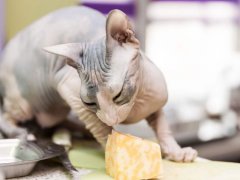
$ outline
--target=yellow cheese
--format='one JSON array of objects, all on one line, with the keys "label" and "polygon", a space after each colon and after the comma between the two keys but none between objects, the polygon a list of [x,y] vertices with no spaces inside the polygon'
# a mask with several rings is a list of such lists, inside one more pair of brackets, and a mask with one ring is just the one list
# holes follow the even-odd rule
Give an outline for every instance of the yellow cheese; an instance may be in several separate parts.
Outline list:
[{"label": "yellow cheese", "polygon": [[107,174],[108,174],[117,180],[137,180],[159,178],[162,174],[162,161],[160,149],[159,145],[153,142],[129,135],[127,135],[114,131],[109,135],[106,147],[105,157]]}]

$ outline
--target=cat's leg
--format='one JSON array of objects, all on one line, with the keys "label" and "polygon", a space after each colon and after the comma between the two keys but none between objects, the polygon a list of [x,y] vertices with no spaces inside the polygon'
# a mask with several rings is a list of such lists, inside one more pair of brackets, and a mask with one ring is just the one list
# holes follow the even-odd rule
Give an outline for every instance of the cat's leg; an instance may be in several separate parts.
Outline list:
[{"label": "cat's leg", "polygon": [[70,110],[68,106],[64,104],[64,105],[59,104],[55,104],[54,107],[53,107],[47,111],[35,113],[36,119],[39,125],[43,128],[50,128],[55,126],[66,120],[66,118]]},{"label": "cat's leg", "polygon": [[89,113],[89,112],[83,115],[79,115],[80,119],[83,121],[86,126],[86,127],[98,142],[105,148],[108,136],[112,131],[113,128],[110,126],[108,126],[99,119],[94,113]]},{"label": "cat's leg", "polygon": [[17,125],[18,122],[22,122],[33,118],[33,114],[31,112],[30,107],[27,101],[19,96],[15,97],[11,96],[11,97],[4,98],[3,102],[3,106],[0,111],[0,130],[6,137],[11,138],[18,138],[22,140],[26,140],[28,136],[28,134],[27,130],[18,126]]},{"label": "cat's leg", "polygon": [[4,112],[2,113],[0,113],[0,130],[6,137],[11,138],[18,138],[22,140],[26,140],[28,134],[26,129],[22,128],[17,126],[16,122],[17,121],[8,114],[10,113]]},{"label": "cat's leg", "polygon": [[[78,118],[78,121],[80,121],[84,123],[87,130],[91,131],[90,132],[99,143],[104,147],[105,147],[107,140],[108,136],[111,132],[112,131],[112,127],[108,126],[101,121],[96,115],[96,114],[80,106],[75,106],[73,102],[72,106],[70,102],[70,106],[71,106],[74,113],[77,114]],[[80,105],[80,102],[79,103]]]},{"label": "cat's leg", "polygon": [[79,119],[79,117],[72,111],[70,111],[67,117],[65,122],[63,123],[63,127],[66,127],[73,131],[77,132],[81,132],[82,137],[91,138],[92,140],[93,136],[90,132],[90,131],[86,129],[85,125],[81,119]]},{"label": "cat's leg", "polygon": [[197,151],[190,147],[181,148],[177,143],[172,134],[166,121],[164,114],[162,110],[159,110],[148,117],[146,118],[149,124],[154,130],[158,139],[162,152],[164,157],[171,160],[179,162],[190,162],[194,160],[197,156]]},{"label": "cat's leg", "polygon": [[80,98],[78,91],[74,90],[74,86],[70,83],[72,82],[65,81],[65,83],[58,86],[57,90],[61,96],[67,103],[70,107],[74,114],[77,115],[79,121],[82,121],[85,125],[86,127],[98,142],[104,147],[105,147],[107,140],[108,136],[111,132],[113,127],[109,126],[108,126],[104,123],[97,117],[95,113],[85,108]]}]

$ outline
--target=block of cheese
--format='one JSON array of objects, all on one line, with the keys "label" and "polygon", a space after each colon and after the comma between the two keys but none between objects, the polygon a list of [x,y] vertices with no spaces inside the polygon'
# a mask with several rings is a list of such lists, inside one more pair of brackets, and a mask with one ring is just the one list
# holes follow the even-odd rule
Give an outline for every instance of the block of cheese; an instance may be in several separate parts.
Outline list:
[{"label": "block of cheese", "polygon": [[109,135],[106,147],[105,157],[107,174],[108,174],[116,180],[136,180],[149,179],[160,178],[162,175],[162,159],[161,155],[160,146],[156,143],[139,138],[131,135],[127,135],[114,131]]}]

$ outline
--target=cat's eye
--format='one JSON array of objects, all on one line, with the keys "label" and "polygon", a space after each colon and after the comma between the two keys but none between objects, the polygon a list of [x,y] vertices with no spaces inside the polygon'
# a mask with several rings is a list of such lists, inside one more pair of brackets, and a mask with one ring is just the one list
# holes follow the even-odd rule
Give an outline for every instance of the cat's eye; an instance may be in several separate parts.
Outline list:
[{"label": "cat's eye", "polygon": [[97,103],[93,102],[86,102],[82,101],[85,106],[87,106],[87,108],[88,108],[94,112],[96,112],[98,108],[98,107]]},{"label": "cat's eye", "polygon": [[121,105],[125,104],[129,102],[129,98],[126,98],[122,89],[113,99],[113,100],[116,104]]},{"label": "cat's eye", "polygon": [[94,105],[94,107],[98,105],[94,102],[88,102],[82,101],[85,105],[93,107]]},{"label": "cat's eye", "polygon": [[135,87],[133,86],[124,86],[121,90],[113,99],[113,100],[116,104],[121,105],[128,103],[131,99],[135,91]]},{"label": "cat's eye", "polygon": [[122,92],[122,89],[113,99],[113,101],[115,101],[121,96]]}]

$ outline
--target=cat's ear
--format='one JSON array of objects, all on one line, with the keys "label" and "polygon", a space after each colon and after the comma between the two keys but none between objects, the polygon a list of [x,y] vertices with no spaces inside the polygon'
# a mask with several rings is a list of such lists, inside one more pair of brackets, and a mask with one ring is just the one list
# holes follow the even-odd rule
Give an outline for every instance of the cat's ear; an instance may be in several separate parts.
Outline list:
[{"label": "cat's ear", "polygon": [[69,43],[67,44],[61,44],[53,46],[48,47],[44,47],[43,49],[48,52],[54,54],[66,57],[67,59],[67,63],[75,68],[77,68],[77,67],[79,63],[78,63],[83,53],[83,47],[81,43]]},{"label": "cat's ear", "polygon": [[134,30],[133,29],[126,14],[123,12],[119,10],[112,10],[108,15],[106,25],[106,31],[107,43],[108,47],[111,47],[115,45],[113,44],[123,45],[124,43],[128,43],[137,48],[139,48],[140,44],[138,40],[135,36]]}]

